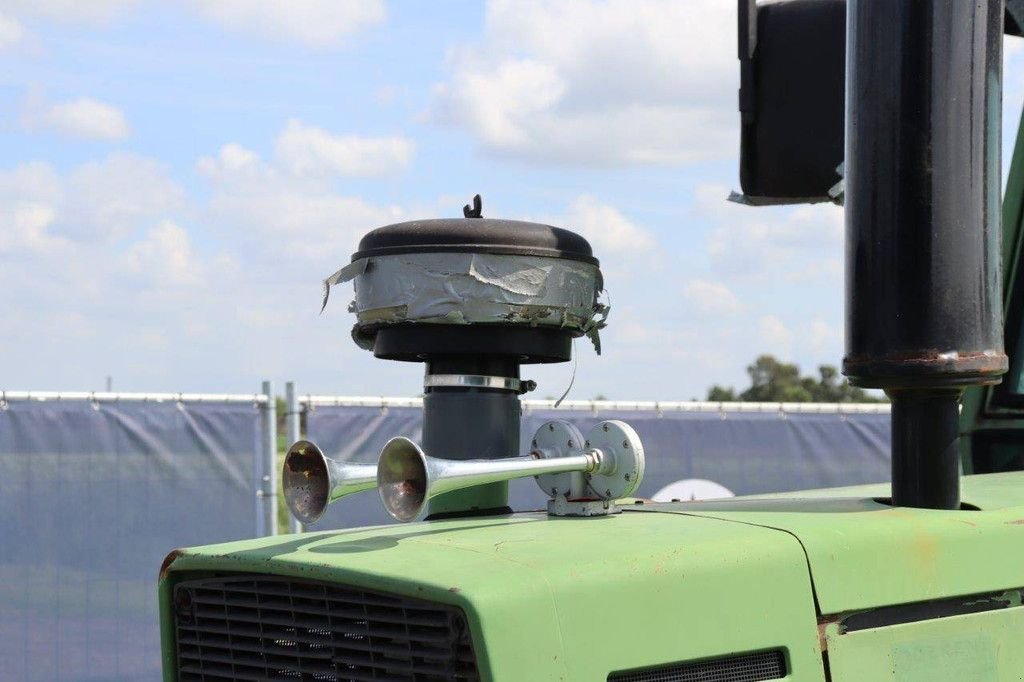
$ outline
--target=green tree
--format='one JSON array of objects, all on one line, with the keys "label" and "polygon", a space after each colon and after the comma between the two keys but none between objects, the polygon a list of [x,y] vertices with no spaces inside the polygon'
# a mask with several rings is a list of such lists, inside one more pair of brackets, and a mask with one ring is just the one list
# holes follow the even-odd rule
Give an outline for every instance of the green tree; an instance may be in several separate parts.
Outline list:
[{"label": "green tree", "polygon": [[781,362],[770,355],[762,355],[757,358],[753,364],[746,368],[751,380],[751,386],[739,394],[739,399],[748,402],[810,402],[812,397],[806,386],[801,380],[798,366]]},{"label": "green tree", "polygon": [[741,393],[732,388],[713,385],[708,392],[708,401],[789,402],[884,402],[885,398],[875,398],[862,389],[850,386],[833,365],[823,365],[818,368],[818,377],[801,377],[798,365],[782,362],[770,355],[761,355],[747,369],[752,385]]},{"label": "green tree", "polygon": [[709,388],[707,400],[718,402],[732,402],[737,400],[734,389],[720,386],[716,384]]}]

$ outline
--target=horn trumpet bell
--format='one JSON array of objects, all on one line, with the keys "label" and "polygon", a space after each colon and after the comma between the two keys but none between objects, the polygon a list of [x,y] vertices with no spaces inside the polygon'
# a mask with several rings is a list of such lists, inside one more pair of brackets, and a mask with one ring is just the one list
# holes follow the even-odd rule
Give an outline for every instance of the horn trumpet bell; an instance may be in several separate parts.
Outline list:
[{"label": "horn trumpet bell", "polygon": [[415,442],[403,437],[391,438],[382,450],[378,461],[377,482],[378,492],[388,513],[398,521],[407,522],[421,517],[429,500],[437,495],[468,487],[518,478],[575,471],[595,471],[601,466],[600,453],[577,450],[578,454],[548,458],[539,451],[527,456],[497,459],[457,460],[429,457]]},{"label": "horn trumpet bell", "polygon": [[345,463],[326,457],[316,443],[300,439],[289,448],[284,461],[282,483],[286,502],[293,516],[306,525],[320,519],[329,505],[342,497],[374,487],[377,479],[377,465]]}]

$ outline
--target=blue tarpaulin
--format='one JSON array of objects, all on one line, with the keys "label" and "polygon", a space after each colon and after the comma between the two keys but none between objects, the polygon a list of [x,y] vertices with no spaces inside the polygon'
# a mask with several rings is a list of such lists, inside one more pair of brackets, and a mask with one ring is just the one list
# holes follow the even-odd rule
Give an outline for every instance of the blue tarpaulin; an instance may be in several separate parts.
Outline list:
[{"label": "blue tarpaulin", "polygon": [[254,536],[255,512],[252,470],[259,443],[259,412],[254,404],[153,402],[9,401],[0,414],[0,679],[90,681],[160,679],[161,666],[156,576],[163,559],[172,548]]}]

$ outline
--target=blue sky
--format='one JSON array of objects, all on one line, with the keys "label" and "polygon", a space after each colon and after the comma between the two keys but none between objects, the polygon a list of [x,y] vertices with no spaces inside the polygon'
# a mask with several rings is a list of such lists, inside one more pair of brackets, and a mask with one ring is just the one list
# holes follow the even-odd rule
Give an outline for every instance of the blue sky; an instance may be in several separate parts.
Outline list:
[{"label": "blue sky", "polygon": [[[131,0],[0,0],[0,304],[0,388],[11,390],[101,390],[109,374],[116,390],[249,392],[264,378],[296,381],[303,392],[361,395],[415,395],[421,390],[421,367],[375,360],[348,339],[352,321],[339,294],[319,317],[320,280],[348,260],[361,234],[384,223],[413,218],[455,216],[475,192],[483,195],[485,216],[541,220],[579,231],[590,239],[605,271],[612,309],[601,358],[581,342],[573,398],[666,399],[702,398],[712,383],[744,385],[746,364],[765,351],[812,370],[820,363],[838,364],[842,354],[842,211],[829,205],[754,210],[724,202],[737,181],[738,117],[735,111],[736,75],[733,0],[611,0],[455,2],[222,0],[216,3]],[[1007,52],[1006,139],[1013,138],[1024,90],[1016,40]],[[570,380],[571,365],[524,369],[541,384],[536,396],[559,395]]]}]

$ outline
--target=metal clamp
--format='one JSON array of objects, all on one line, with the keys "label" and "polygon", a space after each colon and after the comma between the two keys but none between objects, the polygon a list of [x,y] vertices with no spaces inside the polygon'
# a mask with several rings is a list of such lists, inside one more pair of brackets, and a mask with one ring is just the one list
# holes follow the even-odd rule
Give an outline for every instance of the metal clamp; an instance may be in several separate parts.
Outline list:
[{"label": "metal clamp", "polygon": [[481,375],[447,374],[427,374],[424,378],[424,388],[441,387],[482,388],[511,391],[520,394],[532,391],[536,388],[536,382],[531,380],[521,380],[516,378]]}]

